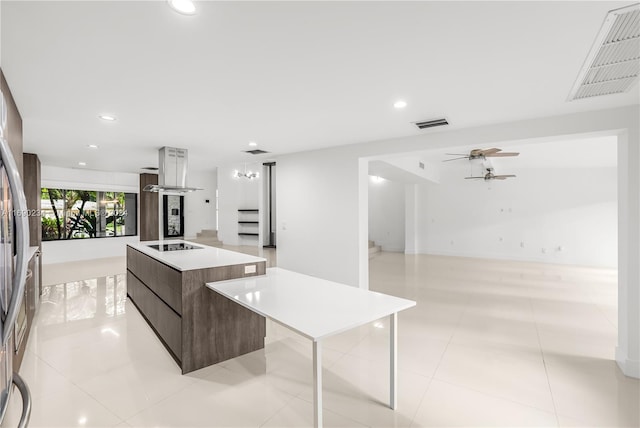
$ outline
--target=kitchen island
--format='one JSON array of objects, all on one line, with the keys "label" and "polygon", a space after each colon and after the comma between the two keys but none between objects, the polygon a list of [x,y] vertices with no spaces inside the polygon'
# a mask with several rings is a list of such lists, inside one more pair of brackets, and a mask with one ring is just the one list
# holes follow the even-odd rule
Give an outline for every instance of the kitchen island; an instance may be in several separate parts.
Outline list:
[{"label": "kitchen island", "polygon": [[266,274],[266,259],[181,240],[139,242],[127,245],[127,294],[181,368],[184,374],[264,347],[264,339],[266,331],[265,318],[206,288],[205,284],[225,280]]}]

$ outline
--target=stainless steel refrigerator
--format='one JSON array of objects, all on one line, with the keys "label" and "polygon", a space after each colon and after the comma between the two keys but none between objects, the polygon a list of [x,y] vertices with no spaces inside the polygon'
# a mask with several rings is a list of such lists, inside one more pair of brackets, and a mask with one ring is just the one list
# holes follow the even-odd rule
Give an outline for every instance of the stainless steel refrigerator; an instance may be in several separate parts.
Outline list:
[{"label": "stainless steel refrigerator", "polygon": [[11,384],[15,384],[22,397],[22,415],[18,427],[27,427],[29,418],[31,405],[29,390],[27,386],[18,374],[13,372],[14,338],[15,323],[21,308],[24,296],[27,272],[29,239],[28,211],[21,178],[6,138],[7,107],[3,95],[0,91],[0,258],[0,418],[0,424],[2,423],[14,391]]}]

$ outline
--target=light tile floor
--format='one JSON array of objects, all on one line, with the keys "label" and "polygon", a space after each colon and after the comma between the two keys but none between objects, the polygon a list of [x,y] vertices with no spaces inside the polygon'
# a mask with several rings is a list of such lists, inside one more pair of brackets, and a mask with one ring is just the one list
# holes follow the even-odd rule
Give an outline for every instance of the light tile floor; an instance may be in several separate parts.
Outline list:
[{"label": "light tile floor", "polygon": [[[395,412],[387,408],[388,334],[386,319],[327,340],[323,354],[325,427],[519,426],[639,426],[640,382],[623,376],[612,359],[616,341],[616,271],[607,270],[432,256],[409,256],[393,253],[382,253],[370,260],[371,289],[417,300],[417,306],[399,315],[399,406]],[[127,301],[123,259],[114,259],[93,264],[84,263],[81,268],[49,266],[44,271],[45,292],[21,372],[33,391],[32,427],[304,427],[312,425],[311,342],[282,327],[268,321],[266,348],[184,376],[134,307]],[[20,407],[15,398],[3,426],[15,426]],[[275,265],[275,253],[267,255]]]}]

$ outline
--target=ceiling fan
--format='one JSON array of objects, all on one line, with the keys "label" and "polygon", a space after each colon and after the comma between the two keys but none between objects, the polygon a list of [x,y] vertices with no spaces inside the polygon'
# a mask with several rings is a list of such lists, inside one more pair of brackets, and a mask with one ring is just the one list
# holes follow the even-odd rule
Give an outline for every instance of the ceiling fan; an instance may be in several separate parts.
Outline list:
[{"label": "ceiling fan", "polygon": [[484,179],[485,181],[497,179],[495,180],[504,180],[508,178],[514,178],[517,176],[512,174],[504,175],[495,175],[493,172],[493,168],[486,168],[486,172],[484,176],[477,176],[465,177],[465,179]]},{"label": "ceiling fan", "polygon": [[454,156],[458,156],[460,157],[445,160],[442,162],[445,162],[462,159],[467,159],[471,160],[478,159],[485,159],[488,157],[511,157],[520,155],[518,152],[502,152],[502,149],[496,148],[492,148],[488,149],[475,149],[471,150],[468,154],[455,154],[447,153],[447,155]]}]

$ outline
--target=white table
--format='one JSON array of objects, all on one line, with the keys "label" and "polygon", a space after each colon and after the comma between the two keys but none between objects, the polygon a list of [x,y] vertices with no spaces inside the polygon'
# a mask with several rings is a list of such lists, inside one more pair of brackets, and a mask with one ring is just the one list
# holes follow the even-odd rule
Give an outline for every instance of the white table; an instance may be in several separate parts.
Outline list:
[{"label": "white table", "polygon": [[297,273],[279,268],[268,268],[266,275],[225,281],[206,283],[207,287],[251,310],[290,328],[313,341],[313,367],[314,427],[322,427],[322,339],[371,322],[386,316],[390,317],[390,408],[395,409],[397,404],[397,312],[415,306],[414,301],[365,290]]}]

